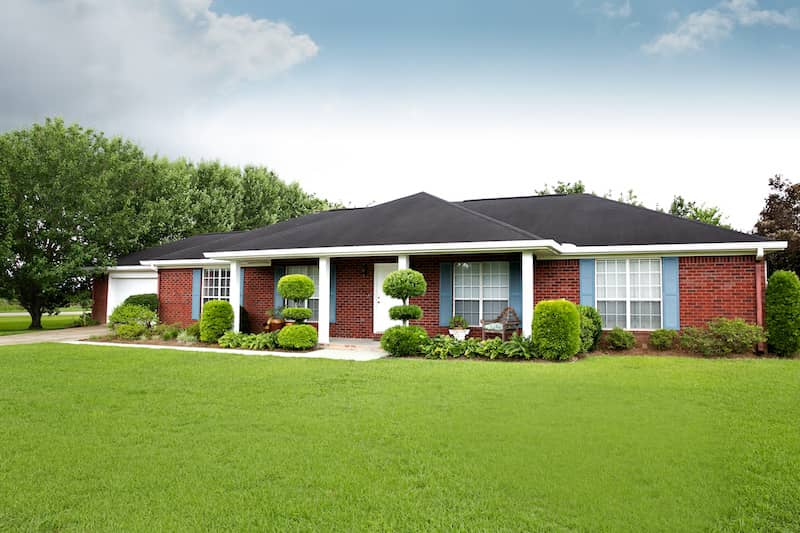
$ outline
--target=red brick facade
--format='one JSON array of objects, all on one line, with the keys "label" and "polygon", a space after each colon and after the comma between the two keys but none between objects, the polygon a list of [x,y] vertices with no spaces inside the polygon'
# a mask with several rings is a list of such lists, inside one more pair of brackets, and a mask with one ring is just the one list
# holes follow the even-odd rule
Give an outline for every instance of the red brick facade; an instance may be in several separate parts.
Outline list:
[{"label": "red brick facade", "polygon": [[159,302],[159,317],[161,322],[168,324],[180,324],[184,327],[190,325],[193,321],[191,316],[192,310],[192,269],[159,270],[158,288]]},{"label": "red brick facade", "polygon": [[[732,318],[741,318],[752,323],[757,323],[756,275],[764,277],[764,262],[755,260],[755,256],[721,256],[717,257],[680,257],[679,262],[680,327],[701,326],[713,318],[719,317]],[[761,283],[763,303],[765,283]]]},{"label": "red brick facade", "polygon": [[92,298],[93,302],[92,307],[92,318],[102,324],[106,324],[107,312],[108,284],[108,276],[104,275],[94,279],[92,283]]},{"label": "red brick facade", "polygon": [[[738,317],[756,323],[756,275],[764,276],[764,263],[755,261],[753,256],[717,257],[681,257],[679,261],[680,318],[681,326],[700,326],[714,317]],[[394,258],[333,259],[336,271],[336,322],[330,325],[331,337],[375,338],[373,331],[373,266],[375,262],[388,262]],[[439,325],[439,266],[441,262],[507,260],[510,255],[484,255],[480,256],[419,256],[411,258],[411,267],[423,274],[428,285],[426,294],[411,301],[423,309],[423,319],[412,322],[423,327],[432,335],[446,333],[447,328]],[[534,276],[534,302],[546,299],[565,298],[578,304],[580,298],[579,265],[578,259],[536,261]],[[160,316],[164,323],[191,324],[192,269],[159,270]],[[275,306],[273,267],[247,267],[244,271],[244,307],[248,315],[251,332],[261,331],[266,318],[266,311]],[[107,279],[99,278],[92,289],[95,297],[93,315],[105,317],[105,299],[107,295]],[[761,278],[762,299],[765,284]]]},{"label": "red brick facade", "polygon": [[544,300],[564,298],[578,304],[580,303],[580,292],[579,261],[575,259],[562,260],[536,261],[534,269],[534,303]]}]

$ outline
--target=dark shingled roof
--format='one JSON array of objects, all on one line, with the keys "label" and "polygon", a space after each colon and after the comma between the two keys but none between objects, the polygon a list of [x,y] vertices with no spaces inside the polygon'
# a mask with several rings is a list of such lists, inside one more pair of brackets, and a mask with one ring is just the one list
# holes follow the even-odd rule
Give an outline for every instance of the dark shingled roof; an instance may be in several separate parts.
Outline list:
[{"label": "dark shingled roof", "polygon": [[579,246],[718,243],[729,242],[760,242],[766,239],[587,194],[553,195],[448,202],[426,193],[417,194],[371,207],[333,210],[304,216],[250,231],[204,234],[136,252],[120,259],[118,265],[137,265],[143,260],[202,259],[205,252],[393,244],[533,240],[551,239],[561,243],[571,243]]}]

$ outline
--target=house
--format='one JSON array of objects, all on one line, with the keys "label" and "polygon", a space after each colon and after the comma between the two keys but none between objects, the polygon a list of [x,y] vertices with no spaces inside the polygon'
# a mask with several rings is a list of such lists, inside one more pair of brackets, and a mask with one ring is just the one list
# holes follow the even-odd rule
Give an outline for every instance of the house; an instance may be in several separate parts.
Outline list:
[{"label": "house", "polygon": [[424,192],[371,207],[320,212],[250,231],[199,235],[128,255],[94,284],[94,317],[102,321],[130,294],[158,292],[161,321],[186,325],[198,319],[204,302],[217,298],[234,302],[236,329],[244,309],[252,331],[261,329],[268,309],[286,305],[276,291],[277,280],[285,274],[302,273],[312,277],[318,290],[308,302],[322,344],[332,337],[373,338],[392,325],[387,309],[397,303],[381,293],[382,282],[393,269],[412,268],[424,274],[428,285],[427,293],[411,302],[421,306],[425,315],[417,322],[431,334],[444,333],[453,314],[464,316],[472,326],[494,316],[510,305],[521,317],[524,334],[530,334],[533,308],[539,300],[561,298],[597,307],[607,328],[618,326],[634,331],[699,326],[716,317],[739,317],[761,325],[766,277],[765,254],[786,248],[786,244],[587,194],[536,196],[449,202]]}]

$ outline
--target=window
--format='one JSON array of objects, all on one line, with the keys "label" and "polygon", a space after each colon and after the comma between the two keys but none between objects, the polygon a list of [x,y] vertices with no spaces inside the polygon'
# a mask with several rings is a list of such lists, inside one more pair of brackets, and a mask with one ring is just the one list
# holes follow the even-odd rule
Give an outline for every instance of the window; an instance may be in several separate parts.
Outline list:
[{"label": "window", "polygon": [[227,268],[211,268],[209,269],[203,269],[202,290],[202,303],[204,304],[210,300],[219,300],[230,301],[230,270]]},{"label": "window", "polygon": [[469,325],[475,326],[479,325],[481,319],[494,319],[509,305],[509,262],[470,262],[455,264],[454,275],[454,314],[464,317]]},{"label": "window", "polygon": [[306,307],[312,309],[312,315],[309,321],[318,321],[319,301],[319,295],[318,291],[319,283],[318,265],[309,265],[305,266],[287,266],[284,274],[300,274],[308,276],[314,283],[315,290],[313,296],[307,300],[300,301],[284,300],[284,307]]},{"label": "window", "polygon": [[603,321],[604,329],[610,329],[616,327],[638,330],[649,330],[661,328],[661,259],[615,259],[615,260],[596,260],[596,304]]}]

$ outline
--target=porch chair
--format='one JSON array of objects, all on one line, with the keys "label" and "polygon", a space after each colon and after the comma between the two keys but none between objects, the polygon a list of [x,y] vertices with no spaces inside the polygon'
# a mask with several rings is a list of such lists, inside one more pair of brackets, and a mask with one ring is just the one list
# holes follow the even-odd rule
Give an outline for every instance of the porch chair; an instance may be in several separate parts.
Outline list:
[{"label": "porch chair", "polygon": [[499,333],[503,341],[506,340],[505,336],[507,331],[516,332],[520,326],[521,322],[515,310],[511,307],[506,307],[494,320],[481,320],[480,324],[482,333],[482,340],[486,340],[486,333]]}]

